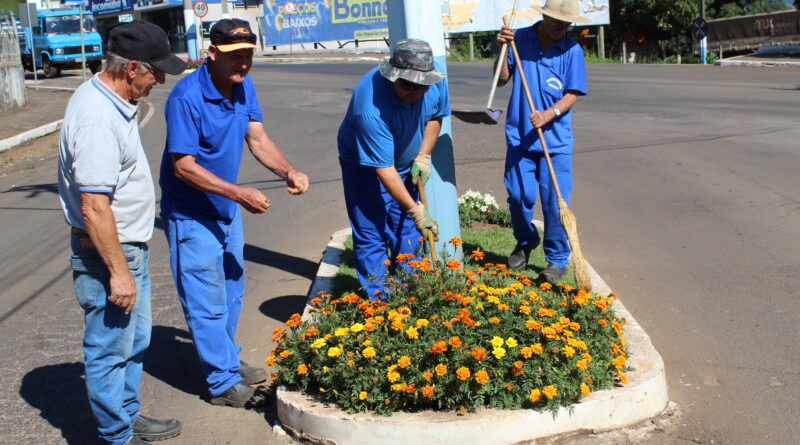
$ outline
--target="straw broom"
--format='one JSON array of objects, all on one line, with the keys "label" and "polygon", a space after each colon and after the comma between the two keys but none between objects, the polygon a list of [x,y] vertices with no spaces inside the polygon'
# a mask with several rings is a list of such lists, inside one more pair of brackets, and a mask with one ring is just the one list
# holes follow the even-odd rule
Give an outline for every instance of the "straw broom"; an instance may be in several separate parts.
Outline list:
[{"label": "straw broom", "polygon": [[[548,149],[541,128],[537,128],[538,134],[548,166],[557,197],[560,216],[560,221],[567,235],[572,253],[571,260],[573,267],[573,271],[577,287],[590,292],[592,288],[590,275],[580,247],[575,217],[562,197],[558,183],[552,164]],[[511,46],[515,60],[517,60],[516,66],[519,72],[522,84],[531,110],[535,109],[534,104],[518,53],[515,43],[512,39],[510,46]],[[504,23],[508,19],[504,16]]]}]

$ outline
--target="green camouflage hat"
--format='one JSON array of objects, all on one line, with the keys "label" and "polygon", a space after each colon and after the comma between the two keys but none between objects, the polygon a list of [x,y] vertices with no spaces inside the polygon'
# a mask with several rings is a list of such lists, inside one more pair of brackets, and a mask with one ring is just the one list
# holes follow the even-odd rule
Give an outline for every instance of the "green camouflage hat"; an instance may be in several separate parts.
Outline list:
[{"label": "green camouflage hat", "polygon": [[384,59],[380,64],[380,72],[384,77],[393,82],[400,78],[419,85],[432,85],[442,80],[446,75],[434,69],[433,56],[432,50],[429,44],[423,40],[415,39],[406,39],[398,42],[394,50],[391,58]]}]

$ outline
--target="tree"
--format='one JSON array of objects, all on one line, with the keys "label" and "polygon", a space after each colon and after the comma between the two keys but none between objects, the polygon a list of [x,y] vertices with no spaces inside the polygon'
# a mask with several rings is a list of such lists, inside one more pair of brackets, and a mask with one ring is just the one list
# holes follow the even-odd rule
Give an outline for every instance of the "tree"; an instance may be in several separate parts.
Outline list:
[{"label": "tree", "polygon": [[678,54],[687,54],[691,49],[691,37],[689,30],[694,19],[699,16],[699,2],[695,0],[675,0],[671,1],[647,0],[619,0],[610,2],[611,24],[609,32],[609,42],[617,48],[624,42],[651,46],[655,50],[661,44],[669,55]]},{"label": "tree", "polygon": [[[721,18],[742,15],[746,15],[770,12],[787,9],[787,2],[780,0],[707,0],[707,18]],[[796,7],[800,0],[795,0]]]}]

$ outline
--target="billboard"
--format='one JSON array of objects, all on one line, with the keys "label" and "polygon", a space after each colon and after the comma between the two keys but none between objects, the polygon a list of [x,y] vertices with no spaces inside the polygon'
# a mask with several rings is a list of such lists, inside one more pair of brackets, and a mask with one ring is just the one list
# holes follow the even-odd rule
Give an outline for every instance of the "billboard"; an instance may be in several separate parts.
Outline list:
[{"label": "billboard", "polygon": [[264,22],[267,45],[277,45],[295,43],[307,43],[338,40],[363,40],[388,38],[388,7],[387,0],[264,0]]},{"label": "billboard", "polygon": [[91,0],[91,12],[96,16],[101,16],[123,14],[160,8],[166,6],[180,6],[183,4],[182,0]]},{"label": "billboard", "polygon": [[[454,33],[488,31],[495,31],[501,27],[503,14],[510,14],[514,4],[514,0],[441,0],[443,12],[443,27],[445,32]],[[580,26],[605,25],[610,24],[609,0],[579,0],[581,15],[591,21]],[[514,29],[528,26],[540,20],[541,15],[529,6],[535,2],[543,5],[544,0],[520,0],[514,25]]]}]

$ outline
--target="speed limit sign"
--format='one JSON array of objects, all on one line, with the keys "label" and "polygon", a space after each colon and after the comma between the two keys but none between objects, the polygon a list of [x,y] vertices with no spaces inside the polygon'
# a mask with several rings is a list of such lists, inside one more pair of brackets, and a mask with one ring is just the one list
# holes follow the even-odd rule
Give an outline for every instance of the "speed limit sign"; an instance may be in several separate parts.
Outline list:
[{"label": "speed limit sign", "polygon": [[197,17],[202,18],[206,16],[208,12],[208,5],[205,1],[201,0],[197,0],[194,4],[193,7],[194,13]]}]

